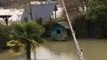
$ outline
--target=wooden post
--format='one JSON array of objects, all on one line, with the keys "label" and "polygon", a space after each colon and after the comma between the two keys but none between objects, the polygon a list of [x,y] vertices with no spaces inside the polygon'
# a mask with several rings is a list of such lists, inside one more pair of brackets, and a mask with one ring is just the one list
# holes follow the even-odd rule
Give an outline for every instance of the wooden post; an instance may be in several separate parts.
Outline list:
[{"label": "wooden post", "polygon": [[6,17],[2,19],[6,20],[5,21],[7,27],[8,25],[8,17]]},{"label": "wooden post", "polygon": [[82,50],[81,50],[76,37],[75,34],[75,33],[72,26],[71,21],[68,14],[64,1],[62,0],[62,3],[67,17],[67,21],[68,21],[70,27],[71,33],[73,37],[76,48],[79,60],[84,60],[84,59],[83,55]]},{"label": "wooden post", "polygon": [[8,21],[9,17],[13,16],[11,15],[0,15],[0,18],[3,18],[5,21],[7,27],[8,25]]}]

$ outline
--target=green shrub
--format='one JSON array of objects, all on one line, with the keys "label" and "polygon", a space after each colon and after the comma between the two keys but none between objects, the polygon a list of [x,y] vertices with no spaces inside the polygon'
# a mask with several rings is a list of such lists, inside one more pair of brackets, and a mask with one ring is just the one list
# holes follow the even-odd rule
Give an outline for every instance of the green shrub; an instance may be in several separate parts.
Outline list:
[{"label": "green shrub", "polygon": [[6,43],[10,40],[9,36],[10,28],[7,26],[0,24],[0,49],[4,49],[8,48],[6,45]]}]

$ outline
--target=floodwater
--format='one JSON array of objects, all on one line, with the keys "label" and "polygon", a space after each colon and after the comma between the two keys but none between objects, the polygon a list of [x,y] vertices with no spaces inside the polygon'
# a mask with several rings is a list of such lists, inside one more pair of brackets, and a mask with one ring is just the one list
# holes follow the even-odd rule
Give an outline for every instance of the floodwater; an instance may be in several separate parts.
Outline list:
[{"label": "floodwater", "polygon": [[[45,46],[41,46],[36,49],[36,56],[35,58],[34,55],[34,53],[31,54],[32,60],[34,60],[34,58],[37,60],[78,60],[78,57],[76,52],[75,47],[73,40],[69,40],[71,41],[60,41],[62,42],[58,41],[59,42],[53,41],[46,41],[44,45]],[[89,40],[85,39],[78,39],[79,41],[79,43],[83,52],[83,53],[85,60],[107,60],[107,40],[99,40],[87,39]],[[17,57],[12,57],[10,53],[8,52],[4,52],[6,53],[0,53],[0,60],[26,60],[26,57],[25,56],[21,56],[16,58]]]}]

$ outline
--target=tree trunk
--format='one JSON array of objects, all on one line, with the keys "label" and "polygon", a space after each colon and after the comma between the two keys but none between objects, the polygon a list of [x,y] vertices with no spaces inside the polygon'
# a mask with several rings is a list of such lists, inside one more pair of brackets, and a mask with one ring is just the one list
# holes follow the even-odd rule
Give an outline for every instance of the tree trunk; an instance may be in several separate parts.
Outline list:
[{"label": "tree trunk", "polygon": [[28,40],[27,43],[26,48],[27,60],[31,60],[31,44]]},{"label": "tree trunk", "polygon": [[33,20],[32,11],[32,6],[30,0],[29,3],[30,14],[31,22]]},{"label": "tree trunk", "polygon": [[6,18],[5,23],[6,21],[6,26],[8,26],[8,20]]},{"label": "tree trunk", "polygon": [[36,60],[36,52],[34,48],[34,60]]},{"label": "tree trunk", "polygon": [[56,10],[55,12],[55,20],[56,18]]}]

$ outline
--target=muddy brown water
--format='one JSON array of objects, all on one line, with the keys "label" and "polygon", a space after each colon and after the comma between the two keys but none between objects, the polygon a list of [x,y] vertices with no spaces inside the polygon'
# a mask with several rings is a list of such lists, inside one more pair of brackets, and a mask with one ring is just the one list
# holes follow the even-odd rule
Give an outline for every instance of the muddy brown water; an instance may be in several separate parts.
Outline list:
[{"label": "muddy brown water", "polygon": [[[70,41],[57,42],[53,41],[46,41],[44,45],[45,46],[41,46],[36,49],[36,58],[35,56],[36,60],[78,60],[78,57],[76,52],[75,47],[73,40]],[[101,40],[87,39],[89,40],[85,39],[79,39],[79,43],[81,48],[83,51],[83,53],[85,60],[107,60],[107,40]],[[11,56],[11,54],[7,51],[8,52],[0,53],[0,60],[26,60],[26,57],[22,56],[16,57]],[[32,60],[34,60],[34,53],[32,53]]]}]

